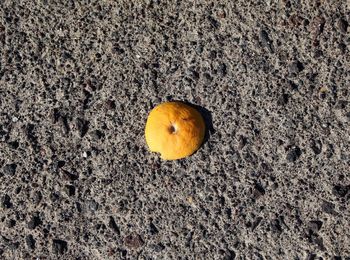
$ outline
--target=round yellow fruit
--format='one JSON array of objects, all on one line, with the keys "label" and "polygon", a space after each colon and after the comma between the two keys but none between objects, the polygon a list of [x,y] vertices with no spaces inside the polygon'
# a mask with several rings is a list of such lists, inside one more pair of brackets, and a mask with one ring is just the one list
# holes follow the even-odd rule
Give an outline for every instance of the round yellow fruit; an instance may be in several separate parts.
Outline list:
[{"label": "round yellow fruit", "polygon": [[194,153],[202,144],[205,134],[205,124],[203,118],[199,112],[194,108],[181,102],[166,102],[155,107],[150,113],[148,117],[145,129],[145,135],[148,146],[151,151],[160,153],[163,160],[174,160],[186,157]]}]

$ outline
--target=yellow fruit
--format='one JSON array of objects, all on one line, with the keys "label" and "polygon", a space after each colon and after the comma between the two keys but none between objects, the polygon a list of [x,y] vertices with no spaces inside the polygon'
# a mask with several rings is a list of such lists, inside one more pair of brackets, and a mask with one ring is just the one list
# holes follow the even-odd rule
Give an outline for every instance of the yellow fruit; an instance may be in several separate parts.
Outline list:
[{"label": "yellow fruit", "polygon": [[203,141],[205,133],[205,123],[200,113],[194,108],[181,102],[166,102],[155,107],[150,113],[148,117],[145,129],[145,135],[148,146],[151,151],[160,153],[163,160],[174,160],[186,157],[194,153],[199,148]]}]

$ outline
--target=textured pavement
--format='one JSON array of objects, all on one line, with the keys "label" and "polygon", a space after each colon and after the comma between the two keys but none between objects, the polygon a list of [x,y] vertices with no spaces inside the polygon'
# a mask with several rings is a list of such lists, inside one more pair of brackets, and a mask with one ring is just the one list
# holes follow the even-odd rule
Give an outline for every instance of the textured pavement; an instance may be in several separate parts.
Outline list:
[{"label": "textured pavement", "polygon": [[[294,259],[350,259],[350,72],[350,27],[350,5],[349,1],[301,0],[177,1],[1,0],[0,5],[0,259]],[[168,100],[182,100],[201,107],[207,121],[209,135],[202,147],[191,157],[177,161],[161,161],[158,155],[148,151],[143,132],[148,113],[155,105]]]}]

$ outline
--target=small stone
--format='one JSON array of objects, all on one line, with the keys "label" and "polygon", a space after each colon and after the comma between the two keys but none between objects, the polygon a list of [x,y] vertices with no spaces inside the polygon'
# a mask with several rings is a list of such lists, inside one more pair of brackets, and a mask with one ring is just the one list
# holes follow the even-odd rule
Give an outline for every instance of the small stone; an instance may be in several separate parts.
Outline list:
[{"label": "small stone", "polygon": [[269,45],[271,41],[270,40],[268,34],[265,30],[261,29],[263,30],[260,30],[259,36],[261,41],[265,47],[266,46]]},{"label": "small stone", "polygon": [[253,199],[257,199],[265,194],[265,190],[262,186],[261,184],[256,183],[253,188],[252,195],[253,195]]},{"label": "small stone", "polygon": [[8,144],[10,148],[15,150],[16,149],[19,147],[19,142],[17,141],[12,141],[8,143]]},{"label": "small stone", "polygon": [[68,135],[71,129],[68,117],[65,115],[61,115],[59,118],[59,124],[66,136],[67,135]]},{"label": "small stone", "polygon": [[323,224],[323,222],[319,220],[313,220],[315,221],[310,221],[308,225],[308,227],[309,231],[313,233],[317,233],[321,228]]},{"label": "small stone", "polygon": [[14,250],[18,249],[18,248],[20,244],[19,242],[12,242],[10,243],[9,243],[8,247],[10,248],[8,249]]},{"label": "small stone", "polygon": [[71,59],[72,56],[71,55],[69,52],[65,51],[66,52],[63,52],[61,56],[64,60],[69,59]]},{"label": "small stone", "polygon": [[61,160],[60,159],[57,163],[57,168],[61,168],[65,165],[65,161]]},{"label": "small stone", "polygon": [[337,185],[335,185],[332,190],[333,195],[334,195],[341,198],[345,197],[349,192],[350,190],[350,185],[345,185],[347,186],[339,184]]},{"label": "small stone", "polygon": [[349,102],[345,100],[339,100],[336,105],[335,108],[338,109],[345,109],[348,105],[350,102]]},{"label": "small stone", "polygon": [[293,27],[297,27],[301,25],[302,25],[303,19],[302,17],[295,14],[294,14],[290,16],[289,21],[290,25]]},{"label": "small stone", "polygon": [[90,123],[90,122],[85,120],[81,118],[78,118],[76,121],[76,126],[79,131],[80,135],[80,137],[84,137],[88,131]]},{"label": "small stone", "polygon": [[273,232],[277,233],[281,233],[282,231],[282,227],[279,219],[277,218],[271,221],[271,228]]},{"label": "small stone", "polygon": [[122,54],[126,51],[123,49],[118,45],[114,46],[112,49],[112,53],[121,55]]},{"label": "small stone", "polygon": [[283,106],[287,104],[289,99],[289,95],[287,94],[282,94],[279,98],[277,102],[278,105]]},{"label": "small stone", "polygon": [[220,63],[218,69],[219,73],[223,76],[226,76],[227,74],[227,67],[225,63]]},{"label": "small stone", "polygon": [[153,235],[157,234],[159,232],[156,226],[151,222],[149,226],[150,234]]},{"label": "small stone", "polygon": [[32,235],[28,235],[26,238],[26,243],[29,249],[33,249],[31,250],[35,249],[35,246],[36,242]]},{"label": "small stone", "polygon": [[325,99],[327,94],[329,91],[330,90],[326,87],[321,87],[319,91],[319,95],[321,99]]},{"label": "small stone", "polygon": [[314,53],[314,58],[317,58],[315,59],[322,57],[323,55],[323,54],[322,50],[316,50]]},{"label": "small stone", "polygon": [[50,198],[52,202],[55,202],[59,200],[60,196],[59,192],[53,192],[52,194],[51,192]]},{"label": "small stone", "polygon": [[35,131],[36,133],[35,128],[37,127],[33,124],[28,124],[26,128],[26,134],[28,139],[32,144],[36,144],[37,142],[37,137]]},{"label": "small stone", "polygon": [[117,224],[112,216],[109,217],[109,222],[108,226],[118,235],[120,235],[120,230]]},{"label": "small stone", "polygon": [[57,254],[64,254],[68,249],[68,243],[65,241],[58,239],[53,239],[53,241],[52,248],[54,253]]},{"label": "small stone", "polygon": [[99,205],[96,201],[92,200],[89,200],[87,204],[89,209],[92,211],[97,211],[99,207]]},{"label": "small stone", "polygon": [[306,259],[307,260],[315,260],[317,255],[312,253],[308,254],[308,255]]},{"label": "small stone", "polygon": [[4,173],[10,176],[11,176],[15,175],[17,167],[17,165],[13,163],[5,165],[3,169]]},{"label": "small stone", "polygon": [[75,187],[72,185],[66,185],[65,187],[65,191],[68,196],[74,196],[75,194]]},{"label": "small stone", "polygon": [[239,135],[238,142],[238,149],[240,150],[244,148],[244,147],[248,142],[247,138],[246,137],[241,135],[240,137]]},{"label": "small stone", "polygon": [[106,108],[109,110],[114,110],[116,107],[115,101],[111,100],[107,100],[106,103]]},{"label": "small stone", "polygon": [[340,31],[340,32],[345,34],[347,31],[348,26],[348,22],[347,21],[343,19],[339,19],[338,22],[338,27]]},{"label": "small stone", "polygon": [[317,16],[313,21],[312,23],[312,27],[314,38],[318,37],[323,31],[324,30],[324,26],[326,22],[325,18],[321,16]]},{"label": "small stone", "polygon": [[320,154],[322,151],[322,143],[318,140],[312,140],[310,146],[310,147],[313,151],[315,154],[316,155]]},{"label": "small stone", "polygon": [[223,259],[226,260],[232,260],[236,259],[236,253],[234,251],[230,250],[228,250],[225,255]]},{"label": "small stone", "polygon": [[91,135],[94,139],[98,140],[102,139],[105,135],[102,131],[98,130],[96,130],[92,132]]},{"label": "small stone", "polygon": [[334,214],[335,212],[335,205],[332,203],[325,201],[322,204],[321,209],[322,207],[322,211],[324,211],[326,213],[330,214]]},{"label": "small stone", "polygon": [[10,219],[9,221],[8,219],[7,226],[9,228],[11,228],[15,226],[16,225],[16,221],[12,219]]},{"label": "small stone", "polygon": [[312,242],[318,246],[320,250],[324,251],[325,249],[324,243],[323,242],[323,238],[317,235],[315,236],[311,236],[311,242]]},{"label": "small stone", "polygon": [[212,26],[213,28],[218,29],[220,26],[220,22],[219,22],[214,18],[212,16],[208,16],[208,20]]},{"label": "small stone", "polygon": [[196,49],[196,53],[199,54],[203,53],[204,49],[204,47],[202,43],[198,43]]},{"label": "small stone", "polygon": [[5,194],[2,199],[2,204],[3,208],[7,208],[8,209],[12,207],[13,205],[11,202],[11,197],[6,194]]},{"label": "small stone", "polygon": [[200,75],[196,69],[194,68],[189,68],[189,76],[194,80],[198,80],[200,76]]},{"label": "small stone", "polygon": [[251,228],[253,232],[259,225],[263,219],[262,217],[257,217],[253,222]]},{"label": "small stone", "polygon": [[290,149],[287,155],[286,159],[290,162],[294,162],[300,157],[302,153],[299,147],[295,147],[291,149]]},{"label": "small stone", "polygon": [[58,109],[56,108],[55,107],[51,113],[51,119],[53,124],[54,122],[54,124],[58,122],[58,121],[61,116],[61,115]]},{"label": "small stone", "polygon": [[4,138],[3,137],[7,138],[8,136],[8,132],[4,130],[1,130],[1,127],[0,129],[0,138]]},{"label": "small stone", "polygon": [[165,248],[165,246],[161,243],[157,243],[159,244],[153,245],[153,247],[154,251],[158,253],[164,250]]},{"label": "small stone", "polygon": [[346,44],[342,43],[339,43],[338,46],[339,49],[342,54],[345,54],[347,49],[347,48]]},{"label": "small stone", "polygon": [[264,260],[265,258],[258,252],[254,252],[254,256],[253,259],[256,260]]},{"label": "small stone", "polygon": [[299,61],[295,61],[291,63],[289,67],[289,72],[293,74],[296,74],[302,71],[304,68],[303,64]]},{"label": "small stone", "polygon": [[28,223],[28,228],[30,229],[34,229],[38,226],[42,224],[42,222],[40,218],[37,214],[35,214]]},{"label": "small stone", "polygon": [[288,85],[290,89],[290,90],[295,91],[299,90],[298,89],[298,85],[295,83],[291,81],[290,82],[289,80]]},{"label": "small stone", "polygon": [[204,73],[204,75],[203,73],[204,79],[206,83],[207,84],[211,83],[213,81],[213,77],[208,73]]},{"label": "small stone", "polygon": [[267,47],[272,54],[273,50],[272,42],[269,37],[268,33],[264,30],[262,30],[264,29],[260,30],[259,37],[263,47]]},{"label": "small stone", "polygon": [[129,248],[133,249],[137,249],[142,246],[143,246],[144,242],[141,236],[135,233],[129,235],[124,238],[124,244]]},{"label": "small stone", "polygon": [[328,146],[325,152],[327,158],[331,158],[334,154],[335,150],[334,152],[334,148],[333,144],[328,144]]},{"label": "small stone", "polygon": [[[63,171],[63,177],[67,180],[74,181],[79,179],[79,175],[78,174],[74,174],[67,171]],[[86,156],[87,158],[87,153],[85,154]],[[84,158],[84,154],[83,152],[83,156]]]}]

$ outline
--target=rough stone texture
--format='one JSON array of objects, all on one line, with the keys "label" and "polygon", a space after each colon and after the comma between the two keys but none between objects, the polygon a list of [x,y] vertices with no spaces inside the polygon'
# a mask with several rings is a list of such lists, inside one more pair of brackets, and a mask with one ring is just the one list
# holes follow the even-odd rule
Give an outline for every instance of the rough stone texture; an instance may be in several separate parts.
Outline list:
[{"label": "rough stone texture", "polygon": [[[1,0],[0,6],[0,259],[307,259],[349,259],[350,255],[350,175],[350,104],[349,5],[346,0],[289,0],[187,1],[37,0]],[[148,153],[143,134],[147,114],[155,105],[168,100],[184,100],[208,109],[206,119],[213,118],[209,138],[198,152],[187,159],[176,161],[161,161],[156,154]]]}]

